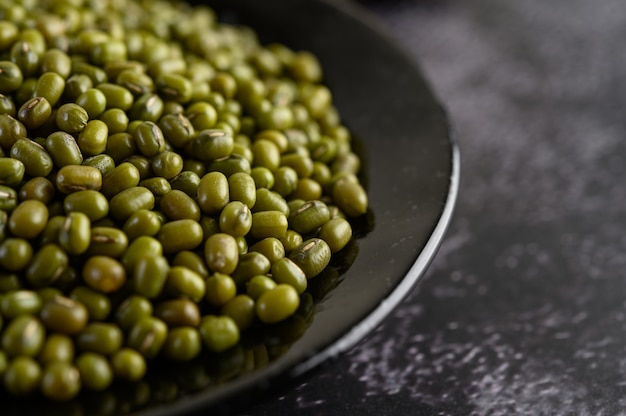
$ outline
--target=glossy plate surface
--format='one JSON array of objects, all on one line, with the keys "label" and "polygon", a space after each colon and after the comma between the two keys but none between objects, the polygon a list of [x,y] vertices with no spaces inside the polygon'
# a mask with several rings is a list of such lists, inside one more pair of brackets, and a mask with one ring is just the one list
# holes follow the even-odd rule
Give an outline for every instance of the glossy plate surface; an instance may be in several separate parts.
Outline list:
[{"label": "glossy plate surface", "polygon": [[326,360],[350,348],[368,334],[414,287],[435,255],[451,217],[459,183],[459,156],[445,114],[413,61],[385,35],[367,13],[351,2],[337,1],[287,0],[262,1],[208,1],[226,20],[249,25],[257,31],[264,42],[278,41],[296,49],[310,49],[321,59],[326,83],[330,87],[342,118],[358,140],[357,149],[364,163],[365,170],[363,179],[368,191],[371,210],[366,235],[358,240],[358,255],[337,286],[317,304],[313,322],[301,338],[294,343],[287,353],[269,365],[220,387],[201,393],[182,402],[154,410],[149,414],[164,415],[171,411],[191,410],[229,398],[246,390],[265,386],[268,381],[280,376],[282,380],[296,377]]},{"label": "glossy plate surface", "polygon": [[325,82],[330,87],[342,118],[357,139],[355,145],[364,165],[363,180],[369,195],[371,212],[362,227],[357,254],[353,263],[334,288],[316,305],[313,320],[307,330],[282,356],[265,366],[216,386],[168,402],[148,405],[140,409],[135,408],[136,414],[157,416],[186,414],[217,405],[224,411],[235,397],[243,397],[278,380],[287,381],[350,348],[373,330],[388,313],[414,288],[437,251],[451,217],[459,183],[459,157],[445,114],[413,61],[381,31],[364,11],[347,1],[295,0],[250,1],[229,0],[206,2],[217,9],[224,20],[247,24],[258,32],[263,42],[278,41],[296,49],[309,49],[319,57],[324,68]]}]

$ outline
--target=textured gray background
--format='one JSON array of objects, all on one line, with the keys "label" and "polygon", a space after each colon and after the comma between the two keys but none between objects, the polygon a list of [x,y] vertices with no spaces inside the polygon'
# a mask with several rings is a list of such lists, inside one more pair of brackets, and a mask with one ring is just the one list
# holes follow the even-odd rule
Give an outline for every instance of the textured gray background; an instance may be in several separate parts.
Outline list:
[{"label": "textured gray background", "polygon": [[373,334],[349,353],[310,374],[301,383],[273,393],[241,415],[545,415],[626,415],[625,295],[626,255],[626,189],[624,185],[626,138],[626,3],[622,0],[487,0],[427,1],[363,1],[418,63],[452,116],[462,151],[462,188],[454,221],[427,278]]}]

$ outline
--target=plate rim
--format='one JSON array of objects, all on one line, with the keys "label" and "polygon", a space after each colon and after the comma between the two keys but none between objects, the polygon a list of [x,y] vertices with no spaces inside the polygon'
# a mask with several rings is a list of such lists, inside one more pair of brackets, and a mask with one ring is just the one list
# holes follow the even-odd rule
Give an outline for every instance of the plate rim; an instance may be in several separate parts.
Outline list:
[{"label": "plate rim", "polygon": [[456,131],[449,112],[442,103],[435,91],[430,80],[426,78],[418,60],[408,52],[373,13],[353,1],[345,0],[316,0],[342,12],[348,17],[364,25],[381,38],[400,55],[412,64],[412,67],[424,83],[442,115],[442,119],[446,126],[451,155],[451,161],[448,191],[440,216],[426,243],[405,275],[389,294],[380,301],[379,305],[369,312],[365,318],[355,325],[346,333],[331,343],[313,356],[297,365],[289,371],[288,376],[294,378],[299,377],[330,360],[346,352],[365,340],[368,334],[380,325],[389,315],[416,287],[424,276],[435,257],[443,241],[453,217],[460,189],[461,176],[461,154]]},{"label": "plate rim", "polygon": [[[238,400],[237,393],[250,392],[256,393],[267,390],[273,382],[283,383],[303,376],[347,352],[366,339],[410,293],[423,278],[442,243],[453,217],[460,188],[461,164],[460,151],[455,130],[449,115],[428,79],[424,75],[417,60],[407,52],[374,15],[363,7],[352,1],[346,0],[310,0],[330,8],[348,18],[354,23],[370,31],[385,42],[400,57],[404,58],[416,76],[424,85],[425,91],[432,96],[433,108],[441,112],[441,123],[445,124],[446,148],[450,153],[448,171],[447,193],[441,201],[442,205],[436,221],[422,248],[417,252],[411,264],[407,263],[408,269],[387,294],[379,299],[378,303],[347,331],[324,343],[316,350],[312,348],[299,350],[297,354],[285,361],[280,358],[264,367],[215,387],[209,387],[165,403],[159,403],[149,407],[135,410],[128,414],[143,416],[160,416],[189,414],[200,411],[216,410],[218,414],[228,413],[238,406],[250,404],[245,400],[232,404],[233,399]],[[248,399],[254,399],[256,395],[248,395]],[[212,5],[209,0],[205,4]]]},{"label": "plate rim", "polygon": [[461,175],[461,159],[456,130],[449,114],[434,90],[430,81],[425,77],[418,60],[407,51],[382,23],[378,18],[362,6],[347,0],[313,0],[341,13],[346,17],[368,29],[383,40],[410,64],[416,75],[425,85],[442,117],[442,121],[445,125],[450,159],[448,189],[441,211],[430,235],[405,274],[387,295],[362,319],[349,330],[311,355],[304,352],[300,354],[302,360],[296,364],[289,364],[278,360],[256,372],[250,377],[244,377],[232,380],[208,393],[212,389],[202,390],[187,396],[132,413],[141,416],[165,416],[173,414],[186,414],[214,409],[220,414],[230,414],[233,410],[245,405],[250,405],[249,400],[239,400],[235,403],[237,393],[244,391],[256,394],[248,399],[255,400],[256,395],[269,389],[271,383],[284,383],[300,378],[337,358],[365,340],[369,334],[385,320],[389,315],[415,288],[425,275],[443,241],[454,214],[460,189]]}]

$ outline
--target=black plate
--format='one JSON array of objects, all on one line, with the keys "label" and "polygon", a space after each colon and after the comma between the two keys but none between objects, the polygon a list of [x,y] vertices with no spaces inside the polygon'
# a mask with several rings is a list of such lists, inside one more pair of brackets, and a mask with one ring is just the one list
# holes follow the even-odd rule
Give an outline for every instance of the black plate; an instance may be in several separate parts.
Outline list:
[{"label": "black plate", "polygon": [[263,388],[278,378],[284,381],[297,377],[328,359],[348,350],[371,332],[414,287],[435,255],[451,217],[459,183],[459,157],[446,116],[414,62],[378,27],[376,22],[361,8],[347,1],[290,0],[255,1],[230,0],[207,2],[219,11],[223,19],[252,26],[264,42],[280,41],[293,48],[311,50],[320,58],[325,72],[325,81],[331,89],[342,118],[357,138],[358,150],[364,162],[364,179],[369,194],[371,211],[366,227],[368,234],[358,240],[358,254],[338,285],[317,304],[313,321],[302,337],[293,344],[287,353],[267,366],[215,388],[198,393],[181,401],[150,409],[146,414],[158,416],[195,410],[237,397],[242,398],[242,392]]},{"label": "black plate", "polygon": [[316,305],[312,321],[306,331],[282,356],[265,366],[225,382],[168,402],[155,404],[149,400],[147,407],[135,408],[138,414],[146,416],[182,415],[217,405],[224,411],[229,404],[277,381],[291,380],[327,360],[349,349],[371,332],[412,289],[424,273],[439,247],[451,217],[459,183],[459,157],[445,114],[413,61],[385,35],[367,13],[354,4],[344,1],[300,0],[229,0],[208,2],[228,21],[250,25],[258,32],[264,42],[279,41],[293,48],[311,50],[320,58],[325,72],[325,81],[330,87],[340,114],[357,139],[355,143],[364,163],[363,179],[369,194],[371,211],[359,229],[363,235],[357,242],[351,267],[340,278],[329,283],[337,286]]}]

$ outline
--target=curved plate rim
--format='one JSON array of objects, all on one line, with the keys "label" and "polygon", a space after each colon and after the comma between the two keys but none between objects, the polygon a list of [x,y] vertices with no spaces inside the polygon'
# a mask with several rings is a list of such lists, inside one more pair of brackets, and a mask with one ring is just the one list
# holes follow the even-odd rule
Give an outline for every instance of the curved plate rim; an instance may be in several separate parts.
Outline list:
[{"label": "curved plate rim", "polygon": [[379,304],[349,330],[337,339],[330,341],[319,351],[303,351],[297,355],[297,363],[278,360],[267,366],[253,372],[252,376],[235,379],[222,386],[193,394],[171,402],[137,412],[141,416],[165,416],[173,414],[186,414],[216,408],[219,414],[230,414],[230,405],[238,408],[242,404],[230,403],[238,393],[253,391],[264,391],[270,388],[271,383],[279,381],[283,382],[301,377],[351,349],[360,342],[389,315],[416,286],[424,276],[442,243],[453,216],[460,187],[460,152],[454,128],[447,112],[436,95],[429,82],[424,77],[419,65],[377,19],[376,17],[359,5],[347,1],[313,0],[344,14],[357,23],[362,25],[382,39],[400,55],[412,63],[417,76],[426,84],[426,88],[435,101],[446,125],[451,162],[448,189],[440,215],[427,241],[404,276],[387,296],[381,298]]},{"label": "curved plate rim", "polygon": [[425,83],[425,88],[432,96],[442,116],[446,129],[450,159],[447,193],[442,203],[441,211],[427,240],[411,264],[407,264],[408,270],[389,293],[379,299],[378,304],[343,334],[334,339],[328,339],[316,350],[299,350],[286,360],[279,359],[245,376],[229,381],[223,385],[202,390],[171,402],[159,404],[135,412],[132,414],[147,416],[164,416],[174,414],[187,414],[212,408],[219,407],[221,412],[228,411],[227,404],[241,392],[267,389],[271,383],[278,380],[287,381],[300,377],[332,359],[348,351],[361,341],[390,314],[420,281],[439,249],[452,218],[460,185],[460,154],[454,130],[447,114],[427,80],[423,77],[418,65],[378,21],[375,17],[361,7],[348,1],[310,0],[311,2],[322,4],[338,12],[382,39],[408,62],[412,63],[416,78]]}]

